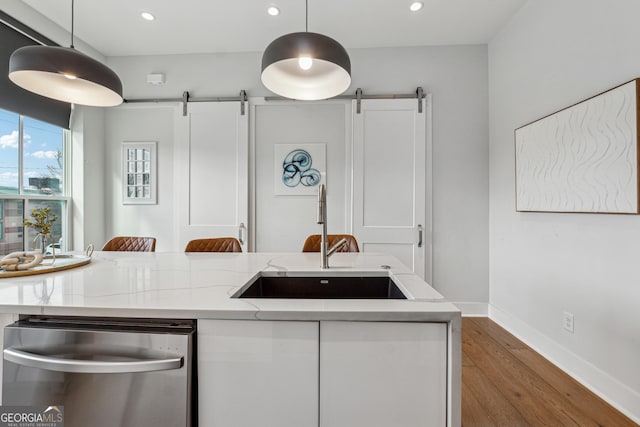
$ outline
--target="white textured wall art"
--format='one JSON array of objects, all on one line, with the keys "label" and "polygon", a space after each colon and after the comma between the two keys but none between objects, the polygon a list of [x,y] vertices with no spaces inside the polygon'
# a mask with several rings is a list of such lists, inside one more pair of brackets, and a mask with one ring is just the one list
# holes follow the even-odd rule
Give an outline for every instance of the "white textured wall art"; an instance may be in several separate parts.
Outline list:
[{"label": "white textured wall art", "polygon": [[638,79],[623,85],[517,129],[515,133],[516,163],[516,211],[578,212],[589,213],[639,213],[638,184],[638,128],[637,117]]}]

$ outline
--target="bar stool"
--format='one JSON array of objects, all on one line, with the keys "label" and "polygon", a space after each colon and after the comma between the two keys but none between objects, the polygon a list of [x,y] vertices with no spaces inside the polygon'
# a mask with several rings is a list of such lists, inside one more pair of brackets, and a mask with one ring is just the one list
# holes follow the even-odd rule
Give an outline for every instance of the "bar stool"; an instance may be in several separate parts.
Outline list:
[{"label": "bar stool", "polygon": [[156,238],[152,237],[119,236],[111,238],[103,247],[101,251],[117,251],[140,252],[155,252]]},{"label": "bar stool", "polygon": [[221,238],[211,238],[197,239],[189,241],[185,249],[185,252],[243,252],[240,243],[236,238],[230,237],[223,237]]},{"label": "bar stool", "polygon": [[[343,245],[337,252],[359,252],[359,249],[357,241],[353,235],[345,234],[327,234],[327,240],[328,246],[331,247],[341,239],[344,238],[347,240],[347,244]],[[315,234],[307,237],[303,246],[302,252],[320,252],[321,236],[320,234]]]}]

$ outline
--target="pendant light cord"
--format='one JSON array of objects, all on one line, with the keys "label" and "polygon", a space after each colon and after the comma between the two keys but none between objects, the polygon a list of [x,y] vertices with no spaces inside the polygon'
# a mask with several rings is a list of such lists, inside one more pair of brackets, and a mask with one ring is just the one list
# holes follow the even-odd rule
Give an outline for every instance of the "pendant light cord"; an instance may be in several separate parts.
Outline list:
[{"label": "pendant light cord", "polygon": [[74,0],[71,0],[71,43],[70,47],[73,48],[74,48]]},{"label": "pendant light cord", "polygon": [[305,32],[308,32],[308,0],[305,0]]}]

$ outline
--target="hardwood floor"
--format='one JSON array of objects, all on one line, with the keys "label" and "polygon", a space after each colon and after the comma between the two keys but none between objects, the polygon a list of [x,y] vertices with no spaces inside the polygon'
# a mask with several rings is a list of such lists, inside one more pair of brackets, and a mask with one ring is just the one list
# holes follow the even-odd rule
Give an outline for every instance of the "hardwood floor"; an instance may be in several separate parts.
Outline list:
[{"label": "hardwood floor", "polygon": [[463,318],[462,345],[462,427],[526,426],[627,427],[638,427],[638,425],[612,407],[488,318]]}]

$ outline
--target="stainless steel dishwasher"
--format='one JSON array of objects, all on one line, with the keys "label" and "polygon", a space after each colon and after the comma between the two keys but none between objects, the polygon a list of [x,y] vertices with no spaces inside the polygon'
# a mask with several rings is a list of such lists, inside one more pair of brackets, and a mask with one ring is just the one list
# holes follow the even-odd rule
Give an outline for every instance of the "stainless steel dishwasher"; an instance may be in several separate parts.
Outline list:
[{"label": "stainless steel dishwasher", "polygon": [[18,321],[4,328],[2,404],[15,406],[30,405],[64,405],[64,423],[65,427],[164,426],[190,426],[196,422],[194,387],[192,376],[195,333],[195,322],[190,320],[132,319],[33,316]]}]

